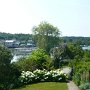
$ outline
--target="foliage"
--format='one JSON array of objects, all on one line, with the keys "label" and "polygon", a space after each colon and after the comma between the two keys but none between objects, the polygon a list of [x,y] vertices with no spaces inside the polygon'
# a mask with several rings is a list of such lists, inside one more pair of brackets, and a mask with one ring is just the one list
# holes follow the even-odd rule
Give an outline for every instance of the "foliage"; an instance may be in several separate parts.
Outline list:
[{"label": "foliage", "polygon": [[50,49],[58,45],[59,43],[60,37],[59,39],[60,35],[59,37],[60,34],[58,28],[53,26],[53,25],[50,24],[46,22],[41,22],[39,25],[34,27],[33,30],[34,39],[37,44],[37,47],[45,50],[48,52],[50,51]]},{"label": "foliage", "polygon": [[66,59],[72,58],[71,57],[72,52],[70,50],[67,46],[66,44],[62,44],[58,47],[52,48],[50,51],[51,55],[54,60],[54,67],[57,68],[61,67],[62,60],[63,61]]},{"label": "foliage", "polygon": [[[0,83],[3,83],[8,82],[9,78],[9,76],[10,64],[12,56],[10,51],[6,48],[2,46],[0,46]],[[6,75],[7,75],[7,76],[6,77]]]},{"label": "foliage", "polygon": [[24,83],[24,85],[27,84],[39,82],[44,82],[48,81],[53,82],[51,81],[57,82],[64,81],[62,82],[66,81],[67,77],[68,78],[67,74],[63,73],[64,72],[60,70],[60,69],[48,71],[44,69],[45,70],[38,70],[38,69],[32,72],[28,71],[24,72],[26,71],[22,71],[21,75],[19,79],[23,86]]},{"label": "foliage", "polygon": [[90,50],[85,50],[84,53],[83,60],[87,62],[90,61]]},{"label": "foliage", "polygon": [[36,66],[36,62],[33,60],[26,58],[20,58],[17,62],[13,63],[16,65],[14,66],[17,66],[20,71],[32,71],[36,69],[37,67]]},{"label": "foliage", "polygon": [[14,63],[10,64],[10,76],[9,74],[10,80],[8,80],[12,82],[10,82],[11,84],[11,88],[15,87],[19,87],[18,84],[18,79],[21,74],[21,72],[18,67],[14,64],[12,64]]},{"label": "foliage", "polygon": [[5,33],[1,33],[0,31],[0,38],[1,40],[5,40],[9,39],[7,40],[14,39],[19,40],[20,41],[24,41],[22,40],[26,41],[32,39],[32,35],[30,34],[15,34]]},{"label": "foliage", "polygon": [[70,56],[71,58],[69,59],[82,59],[84,54],[84,52],[80,46],[76,44],[70,43],[68,43],[68,46],[67,46],[71,52]]},{"label": "foliage", "polygon": [[82,46],[86,45],[90,45],[90,37],[80,37],[70,36],[66,37],[67,36],[63,37],[62,38],[65,44],[66,43],[77,43],[78,45],[82,45]]},{"label": "foliage", "polygon": [[90,51],[88,50],[84,50],[86,51],[82,51],[84,52],[83,57],[84,58],[79,59],[81,58],[75,58],[74,60],[70,60],[69,64],[73,69],[73,78],[74,82],[78,85],[81,85],[83,83],[90,82]]},{"label": "foliage", "polygon": [[[4,90],[2,89],[7,88],[7,83],[4,83],[9,81],[9,72],[8,74],[9,69],[9,65],[11,60],[10,61],[11,57],[12,57],[10,52],[7,48],[0,46],[0,89]],[[7,75],[7,76],[6,77],[6,75]]]},{"label": "foliage", "polygon": [[40,69],[49,69],[52,62],[48,54],[42,49],[39,49],[32,51],[32,53],[30,57],[29,56],[30,59],[35,61],[36,63],[37,68]]},{"label": "foliage", "polygon": [[20,89],[14,89],[17,90],[68,90],[68,88],[66,83],[52,82],[46,82],[42,83],[39,83],[27,85],[24,87],[18,88]]},{"label": "foliage", "polygon": [[6,48],[2,46],[0,46],[0,65],[9,65],[11,61],[12,57],[10,50],[9,50]]},{"label": "foliage", "polygon": [[33,51],[32,52],[27,58],[23,58],[15,63],[16,65],[20,67],[21,71],[23,70],[25,71],[29,70],[32,71],[38,69],[51,69],[52,67],[52,60],[50,58],[48,54],[47,55],[45,51],[41,49],[38,49]]},{"label": "foliage", "polygon": [[12,83],[13,85],[16,79],[17,77],[18,79],[19,74],[20,76],[18,69],[16,69],[16,67],[12,64],[11,63],[12,55],[10,51],[11,50],[9,50],[6,48],[2,46],[0,46],[0,90],[8,90],[12,87]]},{"label": "foliage", "polygon": [[90,90],[90,83],[85,83],[80,86],[80,90]]},{"label": "foliage", "polygon": [[65,64],[65,62],[68,63],[69,61],[69,59],[82,59],[83,57],[84,52],[81,47],[75,44],[69,43],[67,44],[62,44],[57,47],[55,47],[50,50],[51,55],[54,60],[54,67],[57,68],[61,67],[62,63]]},{"label": "foliage", "polygon": [[79,85],[86,82],[90,82],[90,62],[86,62],[82,59],[83,60],[79,60],[75,59],[77,60],[72,60],[70,64],[71,67],[72,65],[73,69],[73,79],[76,84]]}]

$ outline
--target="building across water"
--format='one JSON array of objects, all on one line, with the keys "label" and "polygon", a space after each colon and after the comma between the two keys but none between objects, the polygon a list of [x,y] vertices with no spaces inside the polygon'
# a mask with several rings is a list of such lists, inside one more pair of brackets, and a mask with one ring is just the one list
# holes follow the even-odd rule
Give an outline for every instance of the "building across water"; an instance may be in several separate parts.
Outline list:
[{"label": "building across water", "polygon": [[4,45],[9,48],[14,48],[19,47],[20,42],[15,40],[5,40]]},{"label": "building across water", "polygon": [[19,47],[23,48],[27,47],[25,48],[30,48],[35,47],[35,45],[33,41],[29,42],[31,41],[23,41],[11,40],[5,40],[4,43],[5,46],[9,48],[21,48]]}]

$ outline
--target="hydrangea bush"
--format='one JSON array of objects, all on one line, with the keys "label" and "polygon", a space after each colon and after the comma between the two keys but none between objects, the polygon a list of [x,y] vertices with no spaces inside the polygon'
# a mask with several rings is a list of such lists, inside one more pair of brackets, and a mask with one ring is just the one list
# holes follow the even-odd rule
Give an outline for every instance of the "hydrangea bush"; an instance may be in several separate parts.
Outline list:
[{"label": "hydrangea bush", "polygon": [[48,71],[44,69],[45,70],[37,70],[39,69],[36,70],[32,72],[30,71],[25,71],[27,72],[23,71],[22,70],[21,76],[19,78],[20,83],[25,84],[33,83],[40,82],[50,81],[50,82],[54,81],[55,82],[66,81],[67,77],[68,78],[67,74],[63,73],[64,72],[60,70],[60,69]]}]

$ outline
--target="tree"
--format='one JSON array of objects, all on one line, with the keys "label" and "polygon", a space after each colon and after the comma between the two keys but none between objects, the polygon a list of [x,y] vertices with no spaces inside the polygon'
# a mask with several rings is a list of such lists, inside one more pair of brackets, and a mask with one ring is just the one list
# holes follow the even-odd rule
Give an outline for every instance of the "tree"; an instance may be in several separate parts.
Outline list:
[{"label": "tree", "polygon": [[37,47],[38,47],[47,51],[48,53],[50,50],[50,49],[58,45],[59,43],[60,38],[59,35],[60,37],[59,29],[56,27],[55,27],[52,25],[46,22],[41,22],[39,25],[34,27],[33,30],[34,39],[37,45]]},{"label": "tree", "polygon": [[62,44],[58,47],[52,48],[50,51],[51,55],[53,56],[54,62],[54,66],[55,68],[59,68],[61,66],[61,62],[65,60],[63,59],[70,59],[71,57],[71,53],[72,53],[69,49],[66,44]]},{"label": "tree", "polygon": [[[6,88],[8,84],[10,81],[10,77],[11,79],[10,75],[11,77],[10,73],[8,72],[12,71],[10,69],[10,64],[12,56],[10,51],[6,48],[2,46],[0,46],[0,84],[2,84],[3,86],[2,87]],[[0,86],[0,90],[1,90],[1,85]],[[8,89],[4,89],[6,90]]]},{"label": "tree", "polygon": [[68,59],[76,59],[81,60],[83,57],[84,52],[83,52],[82,48],[78,45],[71,43],[67,44],[62,44],[58,47],[52,48],[50,52],[52,54],[54,61],[54,66],[55,68],[59,68],[59,66],[61,65],[61,61],[62,63],[65,59],[68,63]]},{"label": "tree", "polygon": [[84,52],[82,48],[81,49],[80,45],[75,44],[71,43],[68,43],[67,45],[69,49],[72,53],[71,54],[71,59],[82,59],[84,54]]}]

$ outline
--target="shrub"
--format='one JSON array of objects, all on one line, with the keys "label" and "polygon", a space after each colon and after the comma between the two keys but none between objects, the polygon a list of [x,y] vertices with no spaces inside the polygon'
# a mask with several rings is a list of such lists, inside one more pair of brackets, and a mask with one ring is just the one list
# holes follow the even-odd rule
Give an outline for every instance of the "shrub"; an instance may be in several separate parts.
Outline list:
[{"label": "shrub", "polygon": [[23,71],[22,70],[21,77],[20,75],[19,79],[22,84],[22,85],[32,83],[40,82],[49,81],[53,81],[57,82],[64,81],[62,82],[66,81],[67,77],[68,78],[66,74],[61,71],[60,69],[48,71],[44,69],[45,70],[37,70],[39,69],[36,70],[32,72],[30,71],[25,71],[27,72]]},{"label": "shrub", "polygon": [[50,68],[51,60],[49,55],[42,49],[39,49],[32,51],[31,55],[28,57],[28,59],[33,60],[35,62],[36,68],[37,69],[49,69]]},{"label": "shrub", "polygon": [[79,86],[81,81],[80,74],[75,74],[73,77],[74,82]]},{"label": "shrub", "polygon": [[85,83],[80,86],[80,90],[90,90],[90,83]]},{"label": "shrub", "polygon": [[26,58],[22,58],[18,61],[15,63],[19,68],[21,71],[33,71],[37,69],[44,69],[44,68],[48,70],[50,70],[52,67],[52,61],[49,55],[45,53],[45,51],[41,49],[37,49],[37,50],[32,51],[31,55],[27,56]]},{"label": "shrub", "polygon": [[16,65],[20,71],[32,71],[36,69],[36,62],[33,60],[26,58],[20,58],[17,62],[13,63]]},{"label": "shrub", "polygon": [[87,62],[82,60],[73,60],[70,62],[70,66],[74,67],[73,68],[73,79],[75,83],[79,86],[80,85],[83,83],[88,82],[90,82],[90,62],[88,60]]}]

